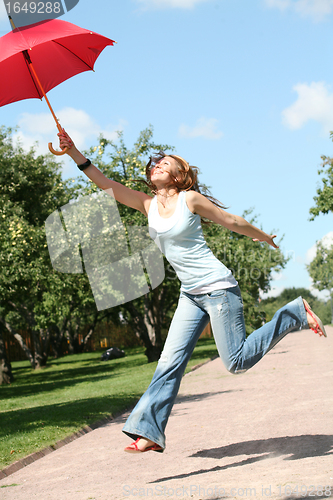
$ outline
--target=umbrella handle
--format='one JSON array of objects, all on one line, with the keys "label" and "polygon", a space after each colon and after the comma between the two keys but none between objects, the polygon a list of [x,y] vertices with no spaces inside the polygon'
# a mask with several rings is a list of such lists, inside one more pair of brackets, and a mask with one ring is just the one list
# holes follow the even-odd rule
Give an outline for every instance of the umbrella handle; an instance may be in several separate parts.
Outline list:
[{"label": "umbrella handle", "polygon": [[67,147],[61,151],[58,151],[54,150],[54,149],[51,142],[49,144],[48,142],[48,147],[51,153],[55,155],[60,156],[66,154],[69,149],[68,147]]}]

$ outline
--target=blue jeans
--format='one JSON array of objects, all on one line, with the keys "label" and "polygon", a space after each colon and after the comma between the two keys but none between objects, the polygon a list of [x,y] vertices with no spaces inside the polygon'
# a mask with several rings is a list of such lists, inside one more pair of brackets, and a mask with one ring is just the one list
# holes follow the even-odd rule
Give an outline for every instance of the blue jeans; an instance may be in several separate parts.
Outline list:
[{"label": "blue jeans", "polygon": [[246,338],[242,299],[239,287],[235,286],[231,288],[218,290],[207,294],[193,295],[181,292],[177,309],[172,320],[167,338],[153,377],[149,386],[129,416],[122,431],[134,439],[140,436],[147,438],[165,448],[165,428],[180,385],[183,374],[197,341],[210,319],[214,337],[219,354],[226,368],[232,373],[239,373],[244,372],[253,366],[289,332],[308,327],[306,314],[302,298],[299,297],[277,311],[271,321],[265,324]]}]

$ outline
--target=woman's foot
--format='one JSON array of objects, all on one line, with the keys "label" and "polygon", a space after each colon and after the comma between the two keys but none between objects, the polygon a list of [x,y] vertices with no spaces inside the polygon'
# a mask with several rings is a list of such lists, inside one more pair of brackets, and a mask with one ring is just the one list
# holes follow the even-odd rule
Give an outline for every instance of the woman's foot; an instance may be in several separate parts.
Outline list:
[{"label": "woman's foot", "polygon": [[323,324],[319,317],[312,311],[309,305],[305,299],[303,299],[304,306],[306,311],[307,319],[309,327],[316,333],[317,333],[321,336],[323,336],[327,337],[327,335]]},{"label": "woman's foot", "polygon": [[130,453],[139,453],[149,451],[163,451],[163,450],[159,445],[148,439],[143,437],[139,437],[136,441],[132,443],[123,450]]}]

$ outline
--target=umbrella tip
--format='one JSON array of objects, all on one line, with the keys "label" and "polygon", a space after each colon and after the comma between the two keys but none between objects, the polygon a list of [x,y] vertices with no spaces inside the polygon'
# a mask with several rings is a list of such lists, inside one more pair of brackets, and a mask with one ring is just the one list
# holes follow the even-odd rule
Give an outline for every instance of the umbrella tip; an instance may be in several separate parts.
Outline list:
[{"label": "umbrella tip", "polygon": [[13,30],[17,28],[16,27],[11,16],[8,14],[8,17]]}]

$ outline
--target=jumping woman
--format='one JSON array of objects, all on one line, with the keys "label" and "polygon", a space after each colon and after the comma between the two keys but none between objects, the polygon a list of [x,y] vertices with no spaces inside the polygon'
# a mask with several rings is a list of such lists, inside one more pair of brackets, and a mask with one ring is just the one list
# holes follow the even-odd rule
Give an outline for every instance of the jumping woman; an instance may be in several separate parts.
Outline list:
[{"label": "jumping woman", "polygon": [[128,452],[139,453],[151,450],[161,452],[165,449],[165,428],[178,391],[183,374],[197,341],[205,327],[210,321],[219,356],[230,373],[241,373],[252,367],[289,332],[310,328],[320,335],[327,336],[322,322],[313,312],[306,301],[299,297],[278,310],[270,321],[246,337],[242,299],[238,284],[231,272],[213,254],[205,242],[201,225],[201,218],[205,218],[230,230],[249,237],[255,241],[266,242],[274,248],[278,248],[274,241],[275,235],[268,235],[239,216],[226,212],[218,202],[201,194],[197,182],[197,170],[179,156],[161,153],[151,158],[146,169],[147,182],[155,196],[131,189],[108,178],[78,151],[67,133],[63,131],[59,136],[61,149],[68,147],[68,154],[91,181],[104,191],[111,188],[117,201],[141,212],[147,217],[150,234],[174,269],[181,283],[179,302],[170,326],[167,338],[150,385],[131,413],[122,430],[135,441],[124,449]]}]

